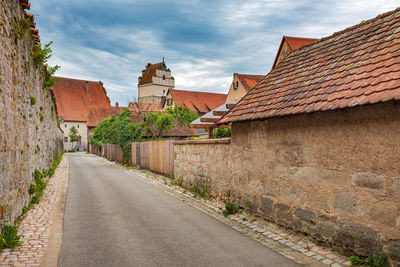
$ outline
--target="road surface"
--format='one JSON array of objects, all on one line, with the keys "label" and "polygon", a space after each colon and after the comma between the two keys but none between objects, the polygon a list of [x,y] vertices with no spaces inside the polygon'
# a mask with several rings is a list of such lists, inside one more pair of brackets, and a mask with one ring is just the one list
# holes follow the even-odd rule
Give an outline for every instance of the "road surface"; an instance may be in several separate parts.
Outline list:
[{"label": "road surface", "polygon": [[72,267],[81,266],[243,266],[299,266],[288,259],[197,209],[151,185],[120,166],[115,166],[98,157],[82,153],[68,153],[67,157],[69,166],[69,185],[64,218],[62,243],[58,262],[58,266]]}]

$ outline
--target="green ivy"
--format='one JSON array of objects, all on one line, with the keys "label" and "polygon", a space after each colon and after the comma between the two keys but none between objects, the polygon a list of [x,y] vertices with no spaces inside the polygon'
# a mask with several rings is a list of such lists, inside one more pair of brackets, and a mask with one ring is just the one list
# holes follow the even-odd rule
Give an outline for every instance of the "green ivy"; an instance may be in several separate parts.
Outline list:
[{"label": "green ivy", "polygon": [[31,105],[35,105],[37,101],[36,98],[37,97],[31,96],[30,97],[30,101]]}]

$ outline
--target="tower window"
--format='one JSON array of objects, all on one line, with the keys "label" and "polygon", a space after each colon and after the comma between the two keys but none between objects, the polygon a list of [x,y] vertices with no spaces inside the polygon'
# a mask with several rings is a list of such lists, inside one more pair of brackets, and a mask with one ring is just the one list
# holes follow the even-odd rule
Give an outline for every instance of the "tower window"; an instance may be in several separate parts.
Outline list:
[{"label": "tower window", "polygon": [[166,78],[165,74],[164,76],[163,74],[163,80],[167,79]]}]

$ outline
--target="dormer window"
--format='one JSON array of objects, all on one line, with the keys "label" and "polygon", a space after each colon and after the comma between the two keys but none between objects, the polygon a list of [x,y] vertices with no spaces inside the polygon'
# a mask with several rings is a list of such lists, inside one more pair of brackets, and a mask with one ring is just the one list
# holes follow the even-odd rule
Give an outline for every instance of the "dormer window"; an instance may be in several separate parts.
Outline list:
[{"label": "dormer window", "polygon": [[233,84],[234,89],[236,90],[238,87],[238,81],[235,81]]}]

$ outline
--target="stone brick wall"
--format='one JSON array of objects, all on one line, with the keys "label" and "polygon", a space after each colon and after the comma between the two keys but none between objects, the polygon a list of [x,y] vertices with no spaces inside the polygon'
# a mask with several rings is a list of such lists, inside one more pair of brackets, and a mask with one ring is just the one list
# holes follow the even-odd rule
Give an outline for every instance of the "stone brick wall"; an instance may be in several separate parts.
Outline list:
[{"label": "stone brick wall", "polygon": [[[12,223],[21,213],[23,206],[29,204],[30,196],[28,192],[30,183],[34,180],[32,174],[35,168],[41,169],[48,169],[55,153],[62,148],[62,134],[57,124],[57,118],[51,92],[42,88],[42,74],[33,64],[31,53],[34,44],[29,31],[23,39],[17,40],[13,31],[12,22],[19,21],[24,15],[18,0],[8,0],[0,2],[0,222]],[[31,96],[36,98],[36,104],[31,105]]]},{"label": "stone brick wall", "polygon": [[223,143],[200,143],[195,141],[175,142],[175,177],[182,177],[187,181],[194,181],[206,177],[210,177],[214,194],[223,195],[229,188],[239,200],[253,212],[279,224],[311,235],[316,239],[334,244],[338,247],[364,255],[385,250],[391,258],[400,262],[400,105],[392,103],[372,105],[344,110],[285,117],[259,121],[236,123],[232,124],[232,139]]}]

